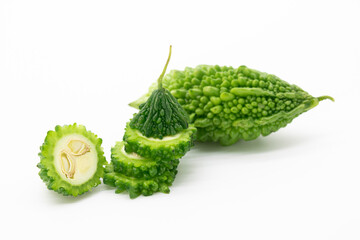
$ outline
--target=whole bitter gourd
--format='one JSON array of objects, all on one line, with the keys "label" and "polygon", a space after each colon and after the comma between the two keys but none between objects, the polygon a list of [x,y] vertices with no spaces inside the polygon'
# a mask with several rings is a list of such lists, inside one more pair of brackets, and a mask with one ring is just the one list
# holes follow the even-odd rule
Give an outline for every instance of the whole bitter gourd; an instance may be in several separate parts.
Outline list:
[{"label": "whole bitter gourd", "polygon": [[111,163],[106,167],[103,181],[105,184],[116,187],[116,193],[127,191],[132,199],[140,195],[149,196],[156,192],[168,193],[177,173],[177,167],[179,163],[179,159],[193,146],[193,138],[197,128],[188,124],[189,118],[186,112],[169,91],[162,87],[162,82],[171,54],[171,45],[168,59],[162,73],[157,82],[157,89],[153,91],[149,99],[140,106],[140,110],[126,126],[123,142],[119,142],[112,148]]},{"label": "whole bitter gourd", "polygon": [[83,126],[75,124],[72,125],[56,126],[54,131],[48,131],[47,135],[43,144],[40,149],[40,161],[37,165],[40,170],[39,174],[41,178],[46,184],[49,189],[64,195],[68,195],[77,196],[86,192],[101,183],[100,178],[102,178],[104,173],[104,166],[106,162],[101,145],[102,139],[98,137]]},{"label": "whole bitter gourd", "polygon": [[[266,136],[284,127],[296,117],[314,107],[322,100],[326,99],[335,100],[329,96],[314,97],[297,86],[287,83],[276,76],[242,66],[236,68],[205,65],[200,65],[194,68],[187,67],[184,71],[173,70],[164,77],[163,84],[164,88],[168,89],[188,113],[190,117],[190,121],[197,129],[197,140],[203,142],[219,142],[223,145],[231,145],[241,139],[246,140],[253,140],[261,135]],[[147,100],[154,89],[154,85],[150,87],[149,92],[136,101],[129,105],[137,108]]]}]

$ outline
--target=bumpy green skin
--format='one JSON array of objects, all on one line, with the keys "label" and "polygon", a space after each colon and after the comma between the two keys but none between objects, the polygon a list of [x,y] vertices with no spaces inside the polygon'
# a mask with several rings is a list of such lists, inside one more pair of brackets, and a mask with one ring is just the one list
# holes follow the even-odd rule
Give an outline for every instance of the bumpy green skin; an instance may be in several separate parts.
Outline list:
[{"label": "bumpy green skin", "polygon": [[[39,176],[46,184],[49,190],[53,190],[65,196],[71,195],[75,197],[84,193],[95,187],[101,183],[100,178],[102,178],[104,173],[104,165],[107,163],[104,154],[102,147],[101,148],[102,139],[97,137],[96,135],[91,132],[86,130],[84,126],[74,123],[73,125],[57,126],[55,127],[55,131],[48,131],[47,135],[43,144],[40,148],[41,152],[39,153],[40,159],[40,163],[37,164],[37,167],[40,168]],[[74,133],[82,135],[91,141],[96,147],[97,155],[98,157],[97,170],[91,179],[84,183],[80,185],[73,185],[63,180],[56,170],[53,162],[54,158],[53,154],[57,141],[63,137],[69,134],[74,134]]]},{"label": "bumpy green skin", "polygon": [[110,186],[116,187],[116,193],[120,193],[126,191],[127,191],[132,199],[133,199],[141,195],[148,196],[152,195],[157,192],[167,193],[171,192],[169,188],[172,184],[175,179],[176,173],[177,175],[177,170],[169,171],[165,172],[162,176],[156,176],[151,179],[146,179],[129,177],[125,175],[120,173],[114,172],[114,168],[112,164],[106,166],[105,172],[103,180],[104,183]]},{"label": "bumpy green skin", "polygon": [[152,92],[149,98],[145,103],[140,106],[140,111],[134,117],[130,122],[130,127],[134,129],[138,129],[144,136],[162,139],[163,137],[175,135],[183,130],[188,128],[188,117],[186,112],[172,95],[169,91],[163,88],[160,88]]},{"label": "bumpy green skin", "polygon": [[172,140],[166,141],[158,141],[150,139],[144,136],[137,130],[130,127],[128,122],[126,127],[125,132],[123,139],[125,143],[125,148],[127,152],[134,152],[145,158],[152,159],[156,161],[168,160],[166,161],[172,160],[179,159],[185,155],[190,149],[193,145],[193,140],[196,130],[196,128],[191,125],[186,129],[180,132],[180,137]]},{"label": "bumpy green skin", "polygon": [[111,162],[113,166],[114,172],[122,173],[124,175],[130,177],[146,179],[151,179],[157,176],[161,176],[168,171],[175,171],[179,163],[179,159],[170,160],[164,159],[166,160],[156,161],[152,159],[144,158],[140,159],[132,156],[123,151],[124,146],[124,142],[117,142],[115,146],[111,150]]},{"label": "bumpy green skin", "polygon": [[[210,141],[219,142],[223,145],[230,145],[241,139],[246,140],[253,140],[261,135],[265,136],[284,127],[296,117],[314,107],[323,99],[333,99],[327,96],[316,98],[310,95],[299,87],[290,84],[273,75],[241,66],[237,68],[204,65],[200,65],[195,68],[186,67],[184,71],[173,70],[163,78],[163,84],[186,110],[190,117],[190,123],[194,124],[197,129],[197,140],[204,142]],[[148,94],[129,105],[137,107],[149,97],[155,86],[153,84]]]}]

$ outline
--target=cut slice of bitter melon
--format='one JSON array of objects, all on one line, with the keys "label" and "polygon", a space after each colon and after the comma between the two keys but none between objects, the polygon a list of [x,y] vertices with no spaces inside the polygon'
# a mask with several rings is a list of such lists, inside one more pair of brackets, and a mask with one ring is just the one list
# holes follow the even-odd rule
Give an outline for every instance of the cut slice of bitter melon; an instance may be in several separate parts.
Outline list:
[{"label": "cut slice of bitter melon", "polygon": [[156,176],[150,179],[146,179],[140,178],[130,177],[120,173],[114,172],[114,168],[112,163],[106,166],[103,180],[104,183],[110,186],[116,187],[115,193],[119,193],[127,191],[132,199],[137,197],[141,195],[148,196],[152,195],[157,192],[167,193],[171,192],[169,188],[172,184],[174,182],[177,171],[176,169],[172,171],[168,171],[164,172],[161,176]]},{"label": "cut slice of bitter melon", "polygon": [[111,162],[114,167],[114,171],[125,175],[131,177],[150,179],[156,176],[161,176],[164,172],[169,171],[176,170],[179,163],[179,159],[169,160],[156,161],[152,159],[145,158],[133,152],[129,153],[125,151],[125,146],[124,142],[117,142],[115,146],[111,150]]},{"label": "cut slice of bitter melon", "polygon": [[41,152],[39,154],[40,158],[40,162],[37,166],[40,170],[39,174],[41,178],[47,185],[48,189],[53,190],[64,195],[68,195],[77,196],[86,192],[101,183],[100,179],[104,173],[104,166],[106,162],[101,145],[102,139],[91,132],[86,130],[85,126],[74,124],[72,125],[56,126],[54,131],[48,131],[47,135],[43,144],[40,148]]},{"label": "cut slice of bitter melon", "polygon": [[123,139],[125,143],[125,150],[128,152],[134,152],[143,157],[152,159],[156,161],[167,160],[171,160],[178,159],[184,156],[190,149],[194,144],[193,142],[196,130],[195,126],[189,125],[187,129],[183,130],[176,135],[163,137],[162,139],[149,137],[144,136],[139,130],[130,127],[129,123],[127,123]]}]

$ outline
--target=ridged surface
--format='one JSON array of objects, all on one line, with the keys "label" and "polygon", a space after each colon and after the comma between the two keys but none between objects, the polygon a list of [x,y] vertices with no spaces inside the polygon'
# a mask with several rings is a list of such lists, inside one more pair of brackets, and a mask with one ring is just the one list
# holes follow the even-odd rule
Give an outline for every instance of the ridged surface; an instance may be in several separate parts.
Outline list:
[{"label": "ridged surface", "polygon": [[131,177],[146,179],[151,179],[154,177],[163,175],[165,172],[170,171],[176,170],[180,160],[176,159],[172,160],[164,159],[160,161],[156,161],[151,159],[135,157],[131,154],[124,152],[124,142],[118,142],[111,150],[111,162],[113,166],[114,172],[121,173],[126,176]]},{"label": "ridged surface", "polygon": [[127,125],[123,139],[125,143],[125,148],[127,152],[134,152],[145,158],[149,158],[157,161],[166,160],[171,160],[178,159],[184,156],[186,152],[190,150],[193,145],[193,139],[196,129],[192,126],[184,130],[179,133],[179,137],[175,139],[166,141],[162,141],[150,139],[140,134],[140,132],[135,129],[132,129],[127,123]]},{"label": "ridged surface", "polygon": [[132,199],[141,195],[148,196],[157,192],[168,193],[177,173],[177,167],[179,163],[179,158],[183,157],[190,149],[193,145],[193,137],[197,129],[191,125],[186,129],[174,136],[167,136],[161,140],[160,139],[148,138],[140,133],[137,129],[132,129],[127,122],[123,142],[119,142],[112,148],[111,163],[107,166],[103,181],[105,184],[116,187],[116,193],[127,191]]},{"label": "ridged surface", "polygon": [[171,171],[165,171],[162,175],[154,177],[150,179],[136,178],[127,176],[121,173],[115,172],[112,163],[111,165],[106,166],[105,173],[103,180],[105,184],[116,187],[116,193],[120,193],[126,191],[129,193],[130,198],[135,198],[141,195],[148,196],[152,195],[157,192],[167,193],[171,192],[169,188],[172,184],[175,179],[176,173],[177,175],[177,170],[175,169]]},{"label": "ridged surface", "polygon": [[144,136],[162,139],[163,137],[175,135],[188,127],[188,117],[186,112],[168,90],[161,88],[154,91],[146,102],[140,106],[140,111],[134,117],[130,122],[130,127],[134,129],[138,129]]},{"label": "ridged surface", "polygon": [[[224,145],[230,145],[241,139],[246,140],[252,140],[261,135],[265,136],[285,126],[289,123],[296,117],[317,105],[320,100],[327,99],[334,100],[328,96],[317,98],[313,97],[296,85],[292,85],[271,74],[269,74],[241,66],[237,68],[204,65],[200,65],[195,68],[186,67],[184,71],[173,70],[163,78],[163,87],[169,90],[188,113],[190,117],[190,121],[198,129],[197,134],[197,140],[205,142],[209,141],[218,142]],[[154,89],[152,85],[148,94],[129,105],[137,107],[146,100]]]}]

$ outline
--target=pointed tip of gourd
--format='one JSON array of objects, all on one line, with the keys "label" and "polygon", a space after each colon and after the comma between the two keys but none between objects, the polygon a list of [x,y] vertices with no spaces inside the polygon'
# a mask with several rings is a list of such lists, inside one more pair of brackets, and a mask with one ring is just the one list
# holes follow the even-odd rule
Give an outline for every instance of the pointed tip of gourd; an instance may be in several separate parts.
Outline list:
[{"label": "pointed tip of gourd", "polygon": [[138,109],[139,109],[139,104],[135,101],[128,104],[128,105],[133,108]]},{"label": "pointed tip of gourd", "polygon": [[142,96],[138,99],[128,104],[131,108],[132,107],[136,109],[139,109],[139,106],[147,100],[149,96],[145,95],[143,96]]},{"label": "pointed tip of gourd", "polygon": [[319,102],[324,100],[328,99],[334,102],[335,102],[335,99],[333,97],[329,96],[319,96],[321,97],[317,97],[317,98]]}]

